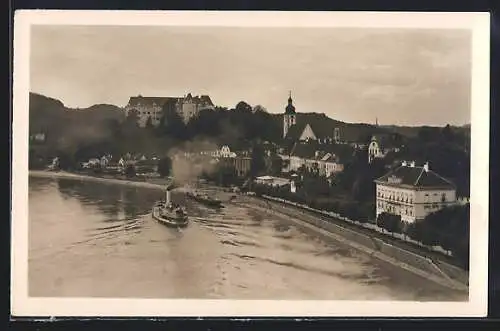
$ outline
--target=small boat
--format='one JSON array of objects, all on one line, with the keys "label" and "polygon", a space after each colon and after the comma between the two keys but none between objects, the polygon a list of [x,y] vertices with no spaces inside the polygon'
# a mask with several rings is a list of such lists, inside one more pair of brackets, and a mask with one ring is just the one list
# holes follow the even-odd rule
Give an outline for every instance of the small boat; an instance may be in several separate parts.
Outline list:
[{"label": "small boat", "polygon": [[159,222],[169,227],[173,227],[182,228],[187,226],[189,222],[188,216],[185,210],[182,206],[178,205],[172,203],[170,199],[170,190],[171,189],[167,188],[166,195],[166,201],[160,201],[156,202],[152,209],[152,217]]},{"label": "small boat", "polygon": [[222,201],[216,198],[211,197],[206,194],[202,194],[195,192],[187,192],[186,195],[190,198],[198,202],[206,205],[211,207],[215,207],[219,208],[224,206],[222,206]]}]

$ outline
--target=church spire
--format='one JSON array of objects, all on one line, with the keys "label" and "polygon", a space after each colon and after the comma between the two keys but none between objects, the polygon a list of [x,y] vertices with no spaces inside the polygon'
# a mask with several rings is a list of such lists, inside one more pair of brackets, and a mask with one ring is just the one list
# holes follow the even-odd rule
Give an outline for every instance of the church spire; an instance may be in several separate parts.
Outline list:
[{"label": "church spire", "polygon": [[295,114],[295,107],[293,105],[293,101],[291,95],[291,89],[289,92],[288,104],[285,109],[286,110],[285,113],[288,114]]}]

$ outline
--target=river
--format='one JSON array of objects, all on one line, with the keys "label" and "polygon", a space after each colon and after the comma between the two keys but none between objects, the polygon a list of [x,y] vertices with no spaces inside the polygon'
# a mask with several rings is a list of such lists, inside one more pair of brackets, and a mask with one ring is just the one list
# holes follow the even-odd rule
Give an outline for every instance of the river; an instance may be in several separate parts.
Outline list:
[{"label": "river", "polygon": [[443,300],[466,300],[463,295],[399,269],[381,263],[360,252],[336,246],[297,229],[287,220],[229,202],[222,210],[214,210],[185,199],[182,193],[173,193],[174,201],[185,203],[193,222],[184,230],[170,229],[154,221],[149,214],[152,204],[164,195],[160,190],[69,179],[29,178],[29,295],[36,297],[80,297],[230,299],[416,300],[422,301]]}]

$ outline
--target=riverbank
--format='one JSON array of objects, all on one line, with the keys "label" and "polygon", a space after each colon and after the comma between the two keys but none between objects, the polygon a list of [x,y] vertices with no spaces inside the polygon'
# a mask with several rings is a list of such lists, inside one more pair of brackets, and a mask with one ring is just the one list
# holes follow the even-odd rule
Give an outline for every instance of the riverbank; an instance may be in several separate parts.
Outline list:
[{"label": "riverbank", "polygon": [[100,177],[83,174],[78,174],[62,171],[53,171],[33,170],[29,170],[29,176],[37,177],[50,178],[65,178],[77,180],[93,181],[103,183],[108,183],[124,185],[140,187],[156,189],[165,189],[166,180],[163,184],[158,183],[154,183],[146,181],[137,181],[121,179]]},{"label": "riverbank", "polygon": [[294,206],[290,206],[270,200],[254,197],[247,197],[241,203],[265,211],[275,214],[277,213],[282,215],[303,229],[310,231],[313,230],[318,234],[354,248],[380,260],[401,268],[439,284],[458,291],[468,291],[467,281],[468,277],[467,273],[461,271],[455,267],[438,260],[433,260],[429,258],[393,245],[383,240],[384,238],[376,236],[370,236],[365,233],[359,232],[345,227],[341,224],[332,220],[327,220],[306,210],[301,210]]},{"label": "riverbank", "polygon": [[[63,171],[29,170],[29,176],[44,178],[67,178],[67,179],[91,181],[102,183],[123,185],[154,189],[161,190],[165,190],[166,186],[171,182],[169,180],[161,178],[149,178],[142,180],[136,180],[116,178],[100,176],[95,176],[88,174],[81,174]],[[221,200],[228,201],[234,194],[222,191],[220,187],[205,184],[200,186],[200,188],[211,191],[217,191],[217,195]],[[174,190],[183,190],[183,187],[179,187]]]},{"label": "riverbank", "polygon": [[[275,214],[279,214],[304,230],[315,234],[322,238],[327,238],[365,253],[380,260],[451,289],[462,291],[467,291],[468,287],[451,274],[446,269],[429,259],[393,246],[383,241],[379,238],[371,237],[346,228],[332,222],[327,221],[308,211],[299,211],[295,206],[288,206],[272,201],[266,201],[258,198],[239,195],[234,202],[244,204],[248,207]],[[99,177],[82,174],[77,174],[66,172],[34,171],[29,171],[29,176],[49,178],[64,178],[91,181],[156,189],[164,189],[168,181],[166,180],[152,179],[153,182]],[[223,194],[221,189],[210,185],[209,190],[216,190],[218,195]]]}]

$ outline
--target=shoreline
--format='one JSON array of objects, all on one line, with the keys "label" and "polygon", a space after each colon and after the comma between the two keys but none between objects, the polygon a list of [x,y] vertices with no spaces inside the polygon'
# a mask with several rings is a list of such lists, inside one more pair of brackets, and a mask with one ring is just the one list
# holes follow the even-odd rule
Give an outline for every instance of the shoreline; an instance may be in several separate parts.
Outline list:
[{"label": "shoreline", "polygon": [[112,178],[97,177],[83,174],[77,174],[69,172],[62,171],[54,172],[42,170],[29,170],[28,176],[43,178],[64,178],[78,180],[93,181],[103,183],[116,184],[146,188],[157,189],[163,189],[166,187],[164,185],[152,183],[147,181],[143,182],[122,179]]},{"label": "shoreline", "polygon": [[[337,241],[342,244],[347,245],[356,250],[364,252],[373,257],[414,274],[445,287],[455,290],[468,292],[468,286],[461,284],[446,277],[442,277],[418,267],[408,264],[394,256],[388,255],[357,242],[341,234],[316,225],[304,219],[294,219],[288,215],[273,208],[272,213],[276,213],[287,218],[293,223],[304,229],[314,232],[321,237],[325,237]],[[29,177],[50,178],[52,179],[63,178],[84,181],[92,181],[107,184],[115,184],[160,190],[164,189],[165,185],[145,181],[143,182],[123,179],[96,177],[83,174],[77,174],[61,171],[55,172],[40,170],[29,170]],[[245,199],[236,203],[245,205],[250,208],[270,212],[270,210],[265,210],[257,203],[251,199]],[[314,217],[314,215],[309,216]]]},{"label": "shoreline", "polygon": [[335,242],[337,244],[356,250],[391,266],[410,273],[416,276],[441,286],[464,294],[468,294],[468,287],[460,282],[453,280],[446,276],[439,275],[428,271],[423,268],[406,263],[401,259],[396,256],[382,252],[342,235],[341,233],[316,225],[307,220],[291,216],[278,210],[275,206],[271,208],[258,205],[252,205],[250,201],[236,203],[247,207],[256,209],[262,212],[278,216],[292,223],[303,231],[309,233],[313,233],[322,239]]}]

